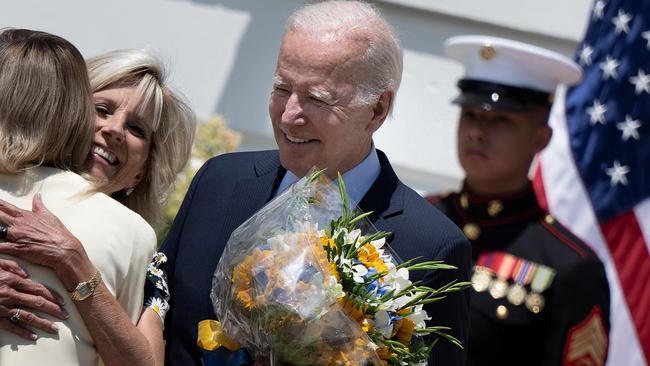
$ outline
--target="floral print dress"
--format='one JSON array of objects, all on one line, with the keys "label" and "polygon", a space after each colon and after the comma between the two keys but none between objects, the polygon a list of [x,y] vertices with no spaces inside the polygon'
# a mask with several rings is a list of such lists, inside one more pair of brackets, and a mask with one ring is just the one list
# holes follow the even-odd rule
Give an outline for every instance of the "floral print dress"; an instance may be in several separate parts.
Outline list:
[{"label": "floral print dress", "polygon": [[170,295],[168,287],[166,274],[162,268],[167,259],[164,253],[158,252],[154,253],[152,261],[147,265],[147,280],[145,284],[145,302],[144,306],[150,308],[158,314],[164,324],[165,315],[169,309],[169,305]]}]

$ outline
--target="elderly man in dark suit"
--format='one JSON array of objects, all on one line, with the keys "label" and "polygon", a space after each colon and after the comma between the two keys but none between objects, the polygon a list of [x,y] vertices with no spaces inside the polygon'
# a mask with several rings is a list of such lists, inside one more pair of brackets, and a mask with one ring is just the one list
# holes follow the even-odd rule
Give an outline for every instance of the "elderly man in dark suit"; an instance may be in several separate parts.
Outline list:
[{"label": "elderly man in dark suit", "polygon": [[[399,181],[384,153],[374,148],[372,136],[390,113],[401,78],[402,66],[401,46],[391,27],[372,6],[359,2],[333,1],[306,6],[290,16],[279,54],[268,108],[279,151],[235,153],[213,158],[197,173],[162,249],[169,259],[168,276],[172,296],[171,309],[166,318],[167,362],[172,365],[200,365],[200,351],[196,345],[198,321],[215,317],[209,296],[213,273],[229,237],[236,228],[277,194],[306,174],[313,165],[326,169],[331,179],[340,171],[352,198],[365,211],[373,211],[371,219],[378,229],[393,232],[388,242],[402,259],[422,256],[424,260],[441,260],[456,266],[459,270],[412,274],[434,288],[453,280],[468,281],[470,268],[470,246],[458,229],[436,209]],[[451,326],[450,333],[463,342],[467,340],[469,299],[468,291],[461,291],[427,307],[432,324]],[[463,365],[467,357],[464,350],[443,340],[432,351],[431,364]]]}]

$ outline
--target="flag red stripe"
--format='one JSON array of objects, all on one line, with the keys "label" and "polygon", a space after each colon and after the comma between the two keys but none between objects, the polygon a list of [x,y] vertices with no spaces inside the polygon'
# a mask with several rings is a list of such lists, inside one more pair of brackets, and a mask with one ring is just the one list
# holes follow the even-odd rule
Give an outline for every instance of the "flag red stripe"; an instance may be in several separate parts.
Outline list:
[{"label": "flag red stripe", "polygon": [[601,229],[611,253],[618,275],[624,295],[637,331],[638,338],[646,358],[650,355],[650,326],[648,322],[648,309],[650,309],[650,256],[640,227],[632,210],[622,215],[601,224]]}]

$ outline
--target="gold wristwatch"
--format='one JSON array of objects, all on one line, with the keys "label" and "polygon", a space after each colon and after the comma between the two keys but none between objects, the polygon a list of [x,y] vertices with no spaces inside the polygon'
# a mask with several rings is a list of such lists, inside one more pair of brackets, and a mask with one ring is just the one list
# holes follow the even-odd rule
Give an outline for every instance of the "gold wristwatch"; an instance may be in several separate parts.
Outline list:
[{"label": "gold wristwatch", "polygon": [[84,282],[80,282],[76,287],[74,291],[70,292],[71,299],[75,301],[80,301],[84,300],[94,293],[94,291],[101,281],[101,275],[98,270],[89,280]]}]

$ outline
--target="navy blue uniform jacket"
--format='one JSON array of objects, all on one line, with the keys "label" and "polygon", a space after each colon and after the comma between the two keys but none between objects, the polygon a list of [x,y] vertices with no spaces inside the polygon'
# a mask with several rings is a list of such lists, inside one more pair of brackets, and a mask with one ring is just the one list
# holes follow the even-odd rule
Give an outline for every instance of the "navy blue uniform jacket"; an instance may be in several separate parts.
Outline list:
[{"label": "navy blue uniform jacket", "polygon": [[[166,361],[168,365],[201,365],[200,352],[196,344],[198,322],[205,319],[216,319],[209,296],[211,288],[213,273],[231,233],[271,199],[286,171],[280,164],[278,151],[264,151],[227,154],[210,159],[197,173],[161,249],[168,257],[168,277],[171,295],[171,308],[166,317],[165,334],[166,342]],[[454,279],[468,282],[471,268],[471,247],[458,228],[440,212],[412,190],[400,182],[384,154],[378,150],[381,167],[380,175],[359,204],[361,210],[374,212],[370,219],[379,230],[390,231],[394,235],[387,240],[399,256],[405,259],[422,256],[424,260],[442,260],[459,268],[454,271],[438,271],[425,278],[432,286],[440,286]],[[427,307],[432,325],[446,325],[452,328],[451,334],[466,343],[469,324],[469,291],[465,289]],[[450,365],[465,365],[466,352],[441,338],[432,352],[431,364]],[[420,279],[417,272],[412,272],[412,279]]]}]

